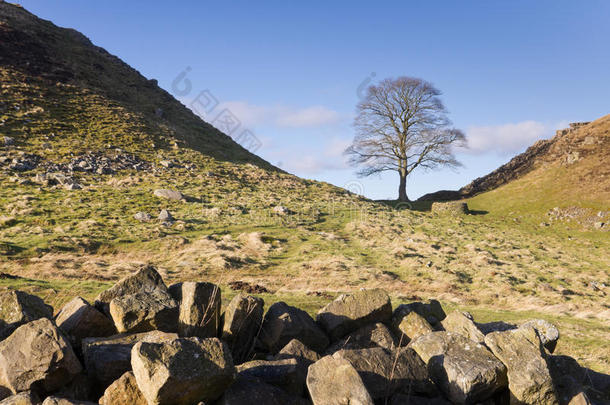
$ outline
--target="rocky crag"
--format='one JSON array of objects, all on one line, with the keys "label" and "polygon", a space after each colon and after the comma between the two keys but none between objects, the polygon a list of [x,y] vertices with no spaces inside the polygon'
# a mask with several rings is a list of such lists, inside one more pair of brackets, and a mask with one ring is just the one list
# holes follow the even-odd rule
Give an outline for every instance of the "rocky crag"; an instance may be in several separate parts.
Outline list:
[{"label": "rocky crag", "polygon": [[142,404],[279,404],[512,404],[610,404],[610,376],[582,368],[573,358],[553,354],[560,333],[555,326],[544,320],[533,320],[517,325],[501,322],[477,323],[469,313],[457,311],[446,314],[439,301],[415,302],[392,308],[390,297],[381,289],[364,290],[340,296],[319,311],[315,319],[304,311],[279,301],[264,311],[264,300],[242,293],[233,298],[226,308],[221,309],[221,291],[215,284],[204,282],[184,282],[167,287],[154,266],[144,266],[99,295],[92,305],[77,296],[56,313],[38,297],[5,288],[0,294],[3,340],[0,344],[0,383],[3,399],[0,404]]}]

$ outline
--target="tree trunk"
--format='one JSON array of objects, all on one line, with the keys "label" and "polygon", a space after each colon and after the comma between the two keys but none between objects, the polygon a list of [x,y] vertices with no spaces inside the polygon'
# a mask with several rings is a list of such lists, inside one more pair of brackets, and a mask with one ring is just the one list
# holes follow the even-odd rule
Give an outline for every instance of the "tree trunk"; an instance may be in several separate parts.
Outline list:
[{"label": "tree trunk", "polygon": [[407,176],[406,171],[400,169],[399,173],[400,177],[399,192],[399,201],[404,202],[408,202],[410,201],[407,195],[406,190],[406,184]]}]

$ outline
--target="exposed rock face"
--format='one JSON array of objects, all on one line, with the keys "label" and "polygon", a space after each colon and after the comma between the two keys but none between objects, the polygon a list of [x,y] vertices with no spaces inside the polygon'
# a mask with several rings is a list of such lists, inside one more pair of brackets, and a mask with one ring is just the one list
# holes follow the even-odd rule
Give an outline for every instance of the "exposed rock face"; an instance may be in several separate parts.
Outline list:
[{"label": "exposed rock face", "polygon": [[508,379],[511,395],[515,400],[530,404],[558,404],[550,372],[546,364],[544,349],[536,331],[532,328],[522,328],[504,332],[493,332],[485,336],[485,343],[491,349],[495,356],[503,362],[508,369]]},{"label": "exposed rock face", "polygon": [[427,364],[432,379],[437,385],[452,402],[461,404],[472,403],[486,399],[507,386],[507,375],[506,367],[483,346],[459,334],[448,332],[435,332],[423,335],[412,341],[410,345]]},{"label": "exposed rock face", "polygon": [[307,380],[307,386],[314,405],[343,405],[347,404],[364,405],[374,405],[373,401],[356,369],[347,360],[330,356],[326,356],[310,366],[308,371]]},{"label": "exposed rock face", "polygon": [[433,332],[434,328],[428,323],[425,318],[416,312],[411,312],[404,316],[398,325],[398,329],[401,334],[399,340],[400,344],[405,344],[418,337],[427,333]]},{"label": "exposed rock face", "polygon": [[412,312],[415,312],[422,316],[431,326],[435,328],[440,325],[440,323],[446,316],[446,315],[440,304],[437,300],[430,300],[427,302],[414,302],[412,303],[399,305],[394,311],[392,317],[392,323],[396,329],[398,328],[403,318]]},{"label": "exposed rock face", "polygon": [[57,315],[55,321],[60,330],[68,336],[75,347],[79,347],[82,339],[88,337],[106,337],[112,335],[117,332],[111,320],[86,301],[80,297],[76,297],[64,306]]},{"label": "exposed rock face", "polygon": [[133,372],[129,371],[124,374],[117,380],[110,385],[105,391],[103,396],[99,401],[99,405],[114,405],[123,404],[128,405],[149,405],[139,389]]},{"label": "exposed rock face", "polygon": [[271,360],[273,361],[256,360],[247,362],[236,367],[240,377],[244,377],[250,379],[258,379],[268,384],[274,385],[295,396],[302,396],[305,384],[306,374],[303,374],[296,359],[292,358],[291,359]]},{"label": "exposed rock face", "polygon": [[320,323],[329,335],[332,340],[337,340],[349,333],[369,323],[376,322],[384,322],[389,321],[392,315],[392,311],[390,299],[386,292],[381,289],[359,291],[352,294],[343,294],[318,312],[316,320]]},{"label": "exposed rock face", "polygon": [[49,319],[42,318],[21,326],[0,344],[0,385],[8,388],[14,393],[25,391],[35,388],[48,392],[53,391],[70,382],[83,368],[67,340]]},{"label": "exposed rock face", "polygon": [[464,215],[469,213],[469,211],[467,203],[458,201],[453,202],[434,202],[431,207],[432,212],[444,215],[457,216]]},{"label": "exposed rock face", "polygon": [[133,334],[124,334],[103,338],[87,338],[82,340],[82,348],[85,365],[90,376],[101,388],[106,387],[123,375],[127,371],[131,370],[131,351],[133,346],[140,341],[145,342],[153,342],[158,343],[172,340],[178,337],[176,333],[166,333],[158,331]]},{"label": "exposed rock face", "polygon": [[45,304],[43,300],[38,297],[21,291],[4,288],[0,289],[0,339],[4,338],[14,331],[17,327],[25,323],[33,321],[42,318],[47,318],[51,319],[53,314],[53,308]]},{"label": "exposed rock face", "polygon": [[447,331],[463,335],[473,341],[480,343],[484,343],[485,336],[475,323],[471,314],[467,312],[457,311],[452,312],[441,322],[443,327]]},{"label": "exposed rock face", "polygon": [[340,350],[334,354],[332,358],[348,360],[353,367],[358,371],[366,388],[373,399],[387,398],[396,392],[433,394],[437,391],[429,377],[426,365],[411,348],[402,348],[396,351],[391,351],[378,347],[369,349],[351,350]]},{"label": "exposed rock face", "polygon": [[235,368],[228,347],[216,338],[203,339],[193,338],[181,338],[165,343],[152,343],[140,342],[133,347],[131,363],[138,386],[149,404],[164,404],[189,405],[201,401],[205,402],[217,400],[231,384],[235,377]]},{"label": "exposed rock face", "polygon": [[559,331],[554,325],[549,322],[545,320],[539,319],[527,321],[519,327],[522,328],[533,328],[537,332],[540,339],[544,347],[551,353],[555,352],[554,351],[560,336]]},{"label": "exposed rock face", "polygon": [[342,339],[336,342],[327,348],[325,354],[332,354],[339,350],[362,349],[374,347],[382,347],[392,351],[396,345],[396,340],[391,331],[383,323],[375,323],[373,324],[369,324],[351,333]]},{"label": "exposed rock face", "polygon": [[321,330],[310,316],[304,311],[295,307],[290,306],[283,302],[279,302],[272,305],[265,315],[261,332],[260,338],[271,353],[276,353],[280,350],[293,339],[299,339],[308,347],[318,352],[322,351],[328,346],[329,342],[325,333]]},{"label": "exposed rock face", "polygon": [[116,298],[138,293],[149,293],[159,289],[167,291],[167,288],[155,267],[150,265],[146,265],[141,267],[138,271],[122,279],[112,287],[99,294],[95,302],[95,306],[107,315],[110,315],[109,306],[111,301]]},{"label": "exposed rock face", "polygon": [[176,332],[179,307],[166,290],[159,289],[149,292],[141,292],[115,298],[110,302],[110,314],[114,322],[117,331],[121,333],[128,332],[142,332],[155,330],[159,330],[167,332]]},{"label": "exposed rock face", "polygon": [[180,295],[181,299],[178,326],[178,332],[180,336],[191,337],[191,336],[204,338],[217,336],[220,324],[221,298],[221,292],[217,285],[211,283],[189,282],[181,283],[181,290]]},{"label": "exposed rock face", "polygon": [[254,404],[265,405],[310,405],[311,402],[299,397],[293,396],[287,393],[281,389],[272,385],[268,384],[261,380],[242,377],[238,376],[235,382],[231,385],[218,402],[218,405],[250,405]]},{"label": "exposed rock face", "polygon": [[159,189],[154,191],[154,196],[165,199],[178,201],[183,200],[186,198],[184,196],[181,192],[172,190],[164,189]]},{"label": "exposed rock face", "polygon": [[262,322],[264,310],[264,303],[263,299],[254,297],[243,293],[239,293],[230,302],[224,314],[223,320],[222,339],[226,341],[230,348],[235,362],[240,363],[248,359],[252,352],[255,339],[260,330]]}]

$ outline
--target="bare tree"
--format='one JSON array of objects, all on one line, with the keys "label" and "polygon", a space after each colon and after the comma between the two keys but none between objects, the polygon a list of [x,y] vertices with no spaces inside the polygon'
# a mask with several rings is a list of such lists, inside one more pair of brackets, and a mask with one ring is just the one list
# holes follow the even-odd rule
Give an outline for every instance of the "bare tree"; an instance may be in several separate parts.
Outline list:
[{"label": "bare tree", "polygon": [[352,144],[345,151],[351,165],[362,167],[357,173],[362,177],[380,173],[386,171],[397,171],[400,177],[399,194],[399,201],[409,201],[406,191],[407,177],[416,169],[432,169],[442,166],[457,167],[461,165],[454,156],[451,148],[453,144],[465,145],[465,137],[462,131],[451,127],[451,122],[447,116],[447,111],[439,97],[441,92],[428,82],[418,78],[400,77],[395,79],[385,79],[377,85],[368,86],[365,98],[357,105],[357,115],[354,122],[356,134]]}]

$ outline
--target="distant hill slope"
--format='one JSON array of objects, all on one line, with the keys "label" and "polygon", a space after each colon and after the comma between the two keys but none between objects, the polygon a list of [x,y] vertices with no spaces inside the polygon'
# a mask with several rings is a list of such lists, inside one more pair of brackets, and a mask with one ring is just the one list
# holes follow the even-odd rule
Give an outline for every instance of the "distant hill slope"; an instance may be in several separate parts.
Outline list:
[{"label": "distant hill slope", "polygon": [[270,165],[237,144],[232,139],[198,117],[164,90],[158,87],[156,80],[149,80],[115,56],[92,44],[90,40],[75,30],[57,27],[51,22],[40,19],[19,6],[0,1],[0,78],[2,85],[0,103],[0,114],[3,134],[13,137],[17,142],[35,146],[41,143],[59,143],[63,147],[55,150],[55,155],[82,149],[105,149],[110,143],[131,152],[148,153],[151,149],[168,148],[175,145],[192,149],[218,159],[236,162],[249,162],[271,169]]},{"label": "distant hill slope", "polygon": [[[593,203],[601,203],[610,201],[610,114],[590,123],[574,123],[567,129],[559,130],[553,139],[538,141],[524,152],[488,175],[479,178],[457,191],[441,191],[422,196],[419,200],[450,200],[468,198],[498,189],[516,182],[513,186],[522,185],[525,190],[534,192],[544,185],[555,190],[545,197],[549,203],[564,205],[583,200]],[[521,195],[515,194],[507,198],[518,201]]]}]

